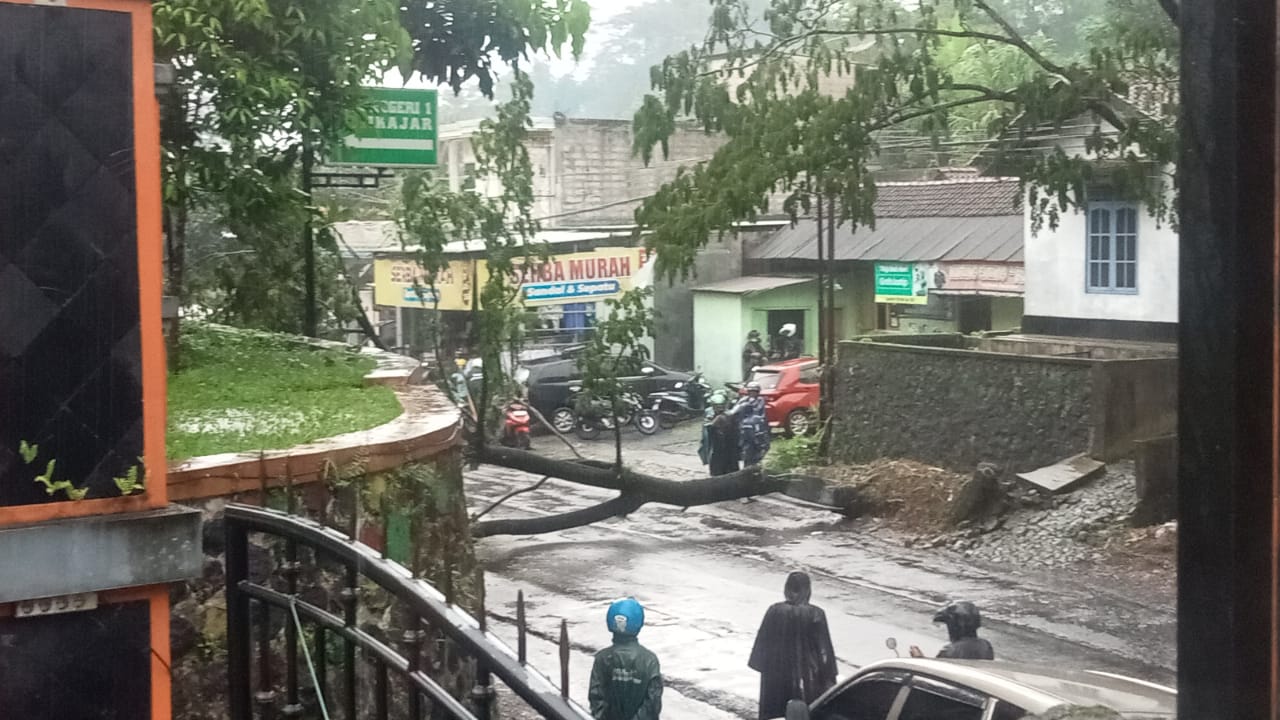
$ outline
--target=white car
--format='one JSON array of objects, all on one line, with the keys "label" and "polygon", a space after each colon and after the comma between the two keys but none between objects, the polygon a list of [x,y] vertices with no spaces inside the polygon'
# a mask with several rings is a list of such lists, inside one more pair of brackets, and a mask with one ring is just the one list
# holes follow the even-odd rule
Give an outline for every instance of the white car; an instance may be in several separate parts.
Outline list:
[{"label": "white car", "polygon": [[789,715],[788,720],[994,720],[1016,720],[1061,706],[1101,706],[1117,711],[1124,718],[1134,720],[1168,719],[1176,716],[1176,692],[1171,688],[1119,675],[1092,671],[1077,672],[998,661],[899,658],[869,664],[816,700],[799,719]]}]

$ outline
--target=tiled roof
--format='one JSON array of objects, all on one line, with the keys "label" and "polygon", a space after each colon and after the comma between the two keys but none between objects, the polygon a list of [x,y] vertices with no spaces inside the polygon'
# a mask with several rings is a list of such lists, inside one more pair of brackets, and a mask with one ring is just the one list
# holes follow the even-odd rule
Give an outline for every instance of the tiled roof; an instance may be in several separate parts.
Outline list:
[{"label": "tiled roof", "polygon": [[974,178],[956,180],[882,183],[877,185],[877,195],[874,207],[876,218],[947,217],[973,217],[1022,215],[1018,179],[1004,178]]}]

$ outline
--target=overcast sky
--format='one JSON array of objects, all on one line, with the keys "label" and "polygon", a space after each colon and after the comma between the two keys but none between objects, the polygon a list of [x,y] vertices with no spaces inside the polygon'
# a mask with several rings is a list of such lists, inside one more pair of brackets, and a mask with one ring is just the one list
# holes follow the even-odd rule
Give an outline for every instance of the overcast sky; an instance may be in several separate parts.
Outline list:
[{"label": "overcast sky", "polygon": [[[582,59],[576,62],[566,51],[564,57],[558,59],[552,56],[549,60],[540,56],[534,60],[538,63],[549,63],[553,75],[560,76],[570,73],[585,73],[601,54],[607,51],[607,44],[610,34],[607,24],[610,19],[630,7],[643,4],[649,0],[589,0],[592,14],[592,19]],[[402,83],[399,73],[393,70],[384,78],[383,85],[390,87],[400,87]],[[419,77],[408,84],[412,87],[423,87],[427,86]],[[692,2],[702,2],[706,0],[688,0]]]}]

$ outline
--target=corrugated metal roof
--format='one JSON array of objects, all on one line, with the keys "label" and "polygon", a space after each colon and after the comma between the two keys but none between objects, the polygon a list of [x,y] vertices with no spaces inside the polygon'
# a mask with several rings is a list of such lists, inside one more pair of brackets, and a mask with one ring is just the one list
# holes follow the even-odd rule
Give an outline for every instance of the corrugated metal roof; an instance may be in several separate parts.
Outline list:
[{"label": "corrugated metal roof", "polygon": [[694,292],[713,292],[735,294],[747,294],[775,289],[788,286],[812,282],[814,278],[765,276],[745,276],[709,284],[693,288]]},{"label": "corrugated metal roof", "polygon": [[[878,185],[875,205],[876,225],[851,231],[847,224],[836,229],[835,260],[1023,262],[1023,223],[1018,180],[1009,178],[969,178],[955,180],[883,183]],[[782,229],[748,252],[749,257],[759,259],[817,259],[816,243],[817,229],[814,219],[805,218],[795,226]]]},{"label": "corrugated metal roof", "polygon": [[[851,233],[848,225],[836,228],[835,251],[835,260],[890,261],[960,261],[1023,262],[1023,219],[1021,215],[1016,216],[879,218],[874,229],[862,227]],[[817,229],[815,221],[802,221],[795,226],[781,229],[748,253],[755,259],[817,259]]]}]

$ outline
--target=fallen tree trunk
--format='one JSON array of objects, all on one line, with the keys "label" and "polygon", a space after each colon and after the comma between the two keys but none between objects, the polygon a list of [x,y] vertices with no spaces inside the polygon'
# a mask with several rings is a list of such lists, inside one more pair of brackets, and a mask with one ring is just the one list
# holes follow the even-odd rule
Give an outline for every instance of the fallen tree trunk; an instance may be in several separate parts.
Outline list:
[{"label": "fallen tree trunk", "polygon": [[583,526],[618,516],[630,514],[644,504],[644,499],[630,494],[624,494],[600,504],[574,511],[536,518],[498,519],[478,522],[472,526],[472,535],[477,538],[501,535],[523,535],[547,533]]},{"label": "fallen tree trunk", "polygon": [[517,534],[536,534],[567,529],[630,513],[647,503],[652,502],[681,507],[703,505],[786,490],[790,483],[787,479],[766,474],[758,467],[752,467],[727,475],[683,481],[670,480],[636,472],[624,467],[620,473],[611,466],[548,458],[531,452],[511,448],[486,446],[480,450],[476,461],[605,489],[620,490],[619,497],[589,508],[547,517],[481,521],[471,528],[474,537]]}]

